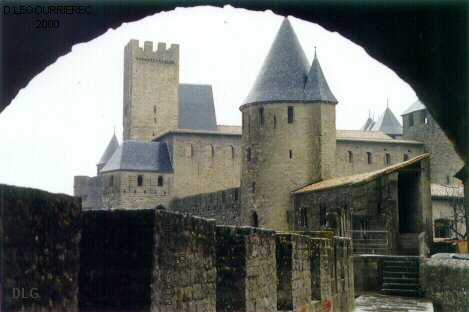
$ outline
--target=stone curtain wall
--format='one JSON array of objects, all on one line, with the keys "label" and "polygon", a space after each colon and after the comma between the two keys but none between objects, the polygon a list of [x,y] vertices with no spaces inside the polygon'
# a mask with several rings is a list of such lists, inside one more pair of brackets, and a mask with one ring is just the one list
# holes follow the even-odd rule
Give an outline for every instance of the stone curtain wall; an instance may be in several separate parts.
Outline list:
[{"label": "stone curtain wall", "polygon": [[215,225],[213,221],[157,210],[156,215],[156,222],[154,238],[155,243],[154,250],[154,260],[152,294],[152,310],[165,312],[192,311],[215,311],[216,299]]},{"label": "stone curtain wall", "polygon": [[311,303],[311,243],[309,237],[303,235],[282,233],[276,235],[276,250],[277,272],[277,306],[278,310],[291,310],[306,309]]},{"label": "stone curtain wall", "polygon": [[421,279],[422,289],[426,297],[431,298],[435,307],[435,311],[469,311],[469,260],[440,258],[429,258],[421,262]]},{"label": "stone curtain wall", "polygon": [[217,192],[197,195],[181,198],[176,198],[171,201],[171,210],[176,212],[187,213],[206,218],[215,219],[216,224],[233,225],[242,225],[240,217],[240,213],[241,193],[239,188],[235,188]]},{"label": "stone curtain wall", "polygon": [[42,191],[3,185],[0,185],[1,261],[1,297],[0,310],[10,311],[23,310],[43,311],[47,310],[64,311],[77,311],[78,307],[77,301],[78,285],[77,281],[79,266],[80,208],[80,199],[60,194],[52,194]]},{"label": "stone curtain wall", "polygon": [[247,227],[217,226],[217,311],[276,311],[277,305],[277,290],[275,281],[276,261],[274,256],[275,250],[275,232],[270,230]]},{"label": "stone curtain wall", "polygon": [[151,295],[150,286],[152,279],[153,260],[154,210],[116,210],[114,211],[87,211],[83,213],[82,222],[82,235],[80,247],[79,305],[81,310],[128,310],[139,311],[148,310],[151,302]]},{"label": "stone curtain wall", "polygon": [[100,176],[91,177],[85,176],[74,176],[74,196],[81,197],[82,201],[82,210],[93,209],[97,209],[101,208],[102,204],[102,182]]}]

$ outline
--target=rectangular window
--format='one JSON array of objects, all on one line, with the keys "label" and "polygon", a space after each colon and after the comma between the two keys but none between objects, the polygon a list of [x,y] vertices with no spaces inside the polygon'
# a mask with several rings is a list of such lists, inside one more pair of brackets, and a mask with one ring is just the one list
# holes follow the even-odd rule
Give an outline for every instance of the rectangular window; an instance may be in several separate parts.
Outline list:
[{"label": "rectangular window", "polygon": [[137,180],[137,184],[138,186],[142,186],[143,184],[143,175],[138,175]]},{"label": "rectangular window", "polygon": [[372,153],[371,152],[367,152],[367,160],[368,164],[372,164]]},{"label": "rectangular window", "polygon": [[404,154],[403,157],[403,161],[407,161],[409,158],[408,154]]},{"label": "rectangular window", "polygon": [[387,165],[391,164],[391,155],[388,153],[386,153],[384,157],[384,163]]},{"label": "rectangular window", "polygon": [[264,125],[264,108],[259,108],[259,123],[261,127]]},{"label": "rectangular window", "polygon": [[408,117],[409,123],[409,127],[413,126],[414,124],[414,122],[413,113],[410,113]]},{"label": "rectangular window", "polygon": [[276,117],[274,114],[273,119],[273,129],[276,129]]},{"label": "rectangular window", "polygon": [[157,184],[159,187],[163,186],[164,183],[163,176],[158,176]]},{"label": "rectangular window", "polygon": [[247,148],[247,157],[246,155],[247,162],[250,162],[251,160],[251,148]]},{"label": "rectangular window", "polygon": [[154,106],[154,114],[156,114],[156,106]]},{"label": "rectangular window", "polygon": [[351,163],[353,162],[353,153],[350,151],[348,151],[348,162]]},{"label": "rectangular window", "polygon": [[288,107],[288,123],[291,124],[293,123],[294,119],[294,112],[293,107],[289,106],[291,107]]},{"label": "rectangular window", "polygon": [[289,150],[289,158],[291,159],[293,154],[292,150]]},{"label": "rectangular window", "polygon": [[319,225],[321,226],[325,226],[326,224],[326,207],[322,206],[320,206],[320,211],[319,215],[320,219]]},{"label": "rectangular window", "polygon": [[252,193],[255,193],[256,189],[256,182],[252,182]]}]

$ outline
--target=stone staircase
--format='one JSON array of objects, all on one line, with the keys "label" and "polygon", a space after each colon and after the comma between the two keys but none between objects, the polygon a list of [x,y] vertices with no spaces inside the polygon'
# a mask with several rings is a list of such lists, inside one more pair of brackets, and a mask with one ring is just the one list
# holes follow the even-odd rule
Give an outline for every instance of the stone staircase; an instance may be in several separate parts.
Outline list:
[{"label": "stone staircase", "polygon": [[391,257],[386,257],[383,262],[383,282],[381,292],[387,295],[394,295],[420,297],[421,293],[421,288],[419,276],[419,256],[393,256]]}]

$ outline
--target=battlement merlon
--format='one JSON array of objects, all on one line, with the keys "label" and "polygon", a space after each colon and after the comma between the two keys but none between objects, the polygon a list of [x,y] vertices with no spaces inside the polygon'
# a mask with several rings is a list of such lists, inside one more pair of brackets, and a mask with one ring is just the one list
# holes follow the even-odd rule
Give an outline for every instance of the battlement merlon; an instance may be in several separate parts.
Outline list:
[{"label": "battlement merlon", "polygon": [[157,49],[153,51],[153,42],[149,41],[145,41],[142,48],[139,45],[139,40],[131,39],[125,47],[125,53],[130,55],[134,58],[142,58],[144,62],[145,60],[154,62],[161,63],[161,61],[171,61],[167,64],[179,64],[179,44],[171,44],[170,48],[166,49],[166,43],[159,42],[157,45]]}]

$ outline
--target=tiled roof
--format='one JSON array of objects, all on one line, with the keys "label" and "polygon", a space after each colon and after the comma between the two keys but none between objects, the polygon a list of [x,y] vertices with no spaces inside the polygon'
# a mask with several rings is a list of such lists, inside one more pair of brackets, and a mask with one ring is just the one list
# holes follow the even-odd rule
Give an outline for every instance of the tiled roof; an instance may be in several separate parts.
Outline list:
[{"label": "tiled roof", "polygon": [[241,126],[233,125],[218,125],[218,131],[225,134],[237,134],[241,135],[242,133],[242,128]]},{"label": "tiled roof", "polygon": [[464,186],[449,185],[431,184],[431,194],[432,198],[463,198],[464,196]]},{"label": "tiled roof", "polygon": [[426,109],[425,105],[419,100],[418,100],[415,102],[402,113],[401,116],[417,111],[421,110]]},{"label": "tiled roof", "polygon": [[329,88],[325,79],[316,56],[311,67],[296,35],[287,17],[285,18],[282,23],[271,46],[253,86],[242,105],[257,103],[271,102],[310,102],[321,101],[338,103]]},{"label": "tiled roof", "polygon": [[126,171],[144,171],[167,172],[172,172],[172,167],[166,143],[160,142],[152,142],[127,140],[122,143],[112,156],[104,167],[100,172],[107,172],[119,170]]},{"label": "tiled roof", "polygon": [[402,135],[403,133],[403,129],[401,125],[390,109],[387,107],[384,113],[374,125],[371,129],[371,131],[382,131],[387,134],[392,135]]},{"label": "tiled roof", "polygon": [[111,157],[119,146],[119,143],[115,134],[114,134],[107,146],[103,154],[97,164],[98,165],[103,165],[107,163],[107,162]]},{"label": "tiled roof", "polygon": [[321,190],[329,189],[339,187],[347,186],[351,186],[359,184],[373,180],[380,176],[391,173],[402,168],[404,168],[417,162],[429,157],[431,155],[427,153],[415,157],[409,160],[378,170],[370,172],[348,176],[335,178],[322,181],[307,185],[291,192],[294,194],[306,193]]},{"label": "tiled roof", "polygon": [[381,131],[373,131],[373,132],[361,130],[337,130],[336,133],[336,137],[342,139],[348,139],[346,138],[355,139],[370,139],[389,140],[394,140],[389,136]]},{"label": "tiled roof", "polygon": [[214,103],[211,85],[181,84],[179,86],[179,128],[182,129],[209,130],[216,131],[217,127]]}]

